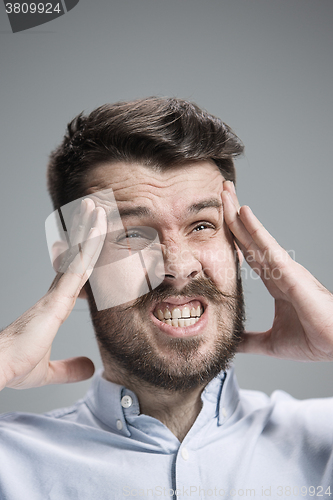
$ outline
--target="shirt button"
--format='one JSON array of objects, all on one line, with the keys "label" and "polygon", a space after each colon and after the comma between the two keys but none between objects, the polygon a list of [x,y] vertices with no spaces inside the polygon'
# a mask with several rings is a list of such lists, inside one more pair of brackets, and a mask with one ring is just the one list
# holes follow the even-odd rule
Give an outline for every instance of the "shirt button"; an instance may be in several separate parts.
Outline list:
[{"label": "shirt button", "polygon": [[189,454],[187,448],[183,447],[181,451],[181,455],[184,460],[187,461],[189,457]]},{"label": "shirt button", "polygon": [[123,424],[121,420],[119,418],[116,423],[117,428],[118,430],[122,430],[123,426]]},{"label": "shirt button", "polygon": [[223,406],[222,411],[222,413],[223,417],[227,417],[227,412],[225,408]]},{"label": "shirt button", "polygon": [[132,397],[128,395],[124,395],[121,400],[121,404],[123,408],[127,408],[131,407],[131,406],[133,402]]}]

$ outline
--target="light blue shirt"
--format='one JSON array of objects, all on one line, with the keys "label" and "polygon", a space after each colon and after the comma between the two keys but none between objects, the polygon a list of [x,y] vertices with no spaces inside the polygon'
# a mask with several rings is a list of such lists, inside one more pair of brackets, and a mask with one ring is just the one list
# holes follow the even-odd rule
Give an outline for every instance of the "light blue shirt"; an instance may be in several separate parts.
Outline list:
[{"label": "light blue shirt", "polygon": [[271,398],[260,392],[239,390],[232,369],[211,381],[202,393],[202,410],[182,443],[158,420],[140,413],[139,404],[135,394],[123,387],[109,382],[97,374],[86,397],[70,408],[57,410],[43,415],[11,413],[0,417],[0,500],[97,500],[149,498],[202,500],[228,498],[268,498],[275,499],[314,498],[333,499],[333,398],[299,401],[280,391],[273,392]]}]

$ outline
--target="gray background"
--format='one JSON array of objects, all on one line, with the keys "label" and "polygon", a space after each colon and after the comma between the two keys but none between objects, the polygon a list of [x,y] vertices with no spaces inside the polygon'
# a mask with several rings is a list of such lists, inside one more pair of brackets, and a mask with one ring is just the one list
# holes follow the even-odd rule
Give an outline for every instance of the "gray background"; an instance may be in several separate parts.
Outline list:
[{"label": "gray background", "polygon": [[[121,0],[92,2],[81,0],[73,10],[61,18],[25,32],[12,34],[3,3],[0,7],[1,197],[1,279],[0,324],[3,328],[32,305],[45,293],[53,278],[44,236],[44,221],[52,210],[45,186],[45,168],[48,155],[61,139],[67,122],[82,110],[89,111],[102,103],[151,95],[184,97],[195,101],[231,125],[246,145],[246,157],[238,162],[238,192],[241,202],[250,206],[278,241],[332,291],[333,275],[330,257],[332,252],[331,189],[333,179],[331,157],[332,131],[332,39],[333,2],[328,0]],[[297,363],[250,355],[240,355],[235,359],[240,386],[271,392],[278,387],[300,398],[332,395],[333,365],[329,363]],[[0,411],[16,410],[41,411],[70,404],[85,393],[89,382],[21,391],[6,389],[1,394]],[[88,354],[100,367],[100,361],[87,311],[82,301],[62,327],[54,343],[53,359]],[[259,280],[248,279],[245,284],[249,329],[266,329],[272,324],[273,302]]]}]

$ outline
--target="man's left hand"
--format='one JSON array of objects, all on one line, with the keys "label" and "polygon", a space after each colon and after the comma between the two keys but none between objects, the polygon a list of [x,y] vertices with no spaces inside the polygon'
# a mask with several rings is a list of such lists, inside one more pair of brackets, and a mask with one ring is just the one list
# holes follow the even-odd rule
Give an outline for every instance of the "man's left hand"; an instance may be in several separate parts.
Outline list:
[{"label": "man's left hand", "polygon": [[267,289],[275,300],[275,314],[272,327],[264,332],[245,332],[243,341],[240,345],[239,352],[270,355],[281,358],[305,361],[333,361],[333,295],[308,271],[302,266],[293,260],[268,232],[258,220],[248,206],[240,206],[235,193],[233,183],[226,180],[223,185],[222,199],[224,210],[224,217],[227,224],[250,267],[258,273]]}]

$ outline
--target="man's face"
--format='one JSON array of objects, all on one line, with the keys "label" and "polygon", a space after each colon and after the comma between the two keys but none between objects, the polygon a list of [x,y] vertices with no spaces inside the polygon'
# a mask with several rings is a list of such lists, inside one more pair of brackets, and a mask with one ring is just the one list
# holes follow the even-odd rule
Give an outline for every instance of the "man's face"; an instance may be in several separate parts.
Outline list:
[{"label": "man's face", "polygon": [[[241,286],[237,276],[236,252],[230,232],[224,222],[221,195],[224,180],[215,164],[206,160],[173,167],[161,173],[139,164],[119,163],[95,167],[91,179],[88,194],[112,187],[124,228],[153,228],[158,234],[164,258],[164,270],[155,270],[166,274],[163,283],[148,294],[130,303],[97,312],[90,292],[89,297],[91,314],[106,370],[119,370],[126,376],[172,390],[184,390],[206,383],[216,375],[233,355],[242,331],[243,307]],[[101,279],[100,287],[107,286]],[[131,236],[136,237],[136,233],[131,232]]]}]

